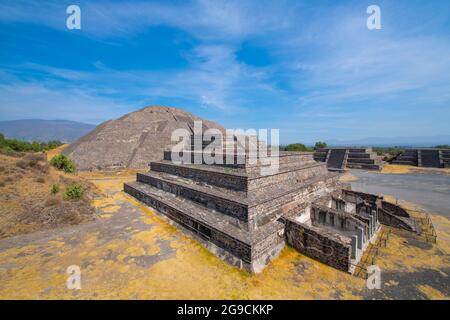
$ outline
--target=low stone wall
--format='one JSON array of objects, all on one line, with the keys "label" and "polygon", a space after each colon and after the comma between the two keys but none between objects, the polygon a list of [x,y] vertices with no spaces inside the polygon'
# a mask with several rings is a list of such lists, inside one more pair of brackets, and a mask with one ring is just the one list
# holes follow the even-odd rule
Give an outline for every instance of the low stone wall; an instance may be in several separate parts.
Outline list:
[{"label": "low stone wall", "polygon": [[325,166],[321,164],[314,163],[312,166],[306,167],[293,168],[284,172],[280,172],[273,175],[263,176],[255,178],[250,178],[248,181],[248,191],[254,190],[268,186],[275,185],[273,184],[288,183],[294,181],[304,181],[318,175],[323,175],[327,173]]},{"label": "low stone wall", "polygon": [[349,272],[350,265],[351,247],[350,243],[345,243],[326,234],[322,231],[311,226],[307,226],[292,219],[286,219],[285,224],[285,237],[287,243],[302,253],[312,258],[316,259],[337,269],[347,272]]},{"label": "low stone wall", "polygon": [[410,216],[407,212],[406,210],[399,206],[385,201],[382,201],[381,204],[382,209],[386,210],[387,211],[396,216],[407,217],[405,218],[410,218]]},{"label": "low stone wall", "polygon": [[343,194],[345,200],[350,202],[357,203],[357,198],[362,199],[370,203],[375,204],[378,199],[382,199],[383,198],[376,195],[350,190],[342,190],[342,194]]},{"label": "low stone wall", "polygon": [[396,216],[382,209],[379,209],[378,214],[378,216],[380,223],[397,228],[415,232],[417,230],[416,229],[411,219]]},{"label": "low stone wall", "polygon": [[313,181],[313,179],[308,183],[304,185],[299,185],[299,188],[288,193],[280,195],[279,197],[271,199],[270,201],[263,202],[255,206],[249,206],[248,219],[250,226],[249,228],[262,226],[269,221],[274,219],[284,213],[284,209],[286,206],[286,210],[294,205],[298,205],[303,203],[310,202],[321,195],[320,193],[326,192],[326,190],[336,188],[339,182],[338,183],[339,176],[334,176],[334,177],[321,180]]}]

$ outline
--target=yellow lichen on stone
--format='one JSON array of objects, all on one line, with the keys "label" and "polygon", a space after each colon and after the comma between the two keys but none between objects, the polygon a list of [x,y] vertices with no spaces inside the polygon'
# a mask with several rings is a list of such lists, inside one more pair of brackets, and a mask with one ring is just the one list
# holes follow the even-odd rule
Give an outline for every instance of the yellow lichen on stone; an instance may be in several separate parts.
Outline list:
[{"label": "yellow lichen on stone", "polygon": [[417,287],[419,288],[418,289],[426,295],[429,299],[436,300],[449,300],[449,297],[445,296],[445,294],[444,294],[438,290],[427,285],[421,285]]}]

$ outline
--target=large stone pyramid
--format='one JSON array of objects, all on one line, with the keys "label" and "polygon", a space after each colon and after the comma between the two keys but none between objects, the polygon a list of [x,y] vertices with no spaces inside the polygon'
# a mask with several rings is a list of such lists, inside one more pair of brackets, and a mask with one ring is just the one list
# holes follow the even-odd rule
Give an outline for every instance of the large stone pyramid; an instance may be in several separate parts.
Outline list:
[{"label": "large stone pyramid", "polygon": [[202,119],[188,112],[176,108],[157,106],[150,106],[125,115],[118,119],[105,122],[96,127],[93,131],[82,137],[68,147],[64,153],[74,160],[79,170],[105,170],[131,168],[147,168],[150,161],[157,161],[163,159],[163,152],[172,144],[170,140],[172,132],[178,128],[183,128],[193,133],[194,121],[202,121],[204,130],[211,128],[216,128],[224,131],[223,127],[216,123]]}]

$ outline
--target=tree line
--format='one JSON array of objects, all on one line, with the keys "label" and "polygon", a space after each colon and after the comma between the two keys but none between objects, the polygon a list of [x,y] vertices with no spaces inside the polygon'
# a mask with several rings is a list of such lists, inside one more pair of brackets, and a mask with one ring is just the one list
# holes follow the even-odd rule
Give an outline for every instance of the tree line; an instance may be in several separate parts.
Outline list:
[{"label": "tree line", "polygon": [[50,150],[60,146],[63,144],[61,141],[55,140],[44,142],[33,141],[33,142],[19,140],[17,139],[11,139],[5,138],[4,134],[0,133],[0,148],[3,153],[18,152],[40,152]]}]

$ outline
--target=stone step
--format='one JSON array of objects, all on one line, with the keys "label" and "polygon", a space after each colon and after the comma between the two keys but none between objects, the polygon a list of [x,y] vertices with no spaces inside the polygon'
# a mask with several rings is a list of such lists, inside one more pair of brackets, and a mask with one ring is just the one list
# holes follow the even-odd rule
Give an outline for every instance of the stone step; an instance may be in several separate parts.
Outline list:
[{"label": "stone step", "polygon": [[315,188],[315,184],[330,183],[335,183],[339,178],[338,174],[325,171],[325,174],[318,175],[314,175],[307,179],[297,181],[293,178],[289,184],[273,184],[253,190],[250,194],[209,185],[203,182],[199,182],[165,173],[159,172],[137,173],[137,182],[146,183],[155,187],[192,201],[241,221],[246,225],[249,221],[250,212],[259,212],[262,210],[267,214],[279,209],[281,205],[297,197],[299,192],[303,193],[306,188]]},{"label": "stone step", "polygon": [[248,175],[244,169],[205,165],[187,165],[182,164],[178,165],[171,162],[172,161],[162,161],[150,163],[150,170],[157,172],[162,172],[207,183],[216,186],[230,189],[238,191],[247,191],[248,179]]},{"label": "stone step", "polygon": [[417,166],[417,162],[415,161],[413,161],[401,160],[398,159],[391,162],[394,164],[407,165]]},{"label": "stone step", "polygon": [[370,158],[350,158],[350,156],[347,160],[347,164],[353,163],[358,164],[374,164],[375,162],[375,160]]},{"label": "stone step", "polygon": [[369,164],[351,163],[347,163],[347,167],[350,168],[355,169],[359,169],[376,170],[381,170],[382,166],[381,164]]},{"label": "stone step", "polygon": [[267,254],[267,251],[274,246],[267,246],[268,240],[277,244],[284,241],[283,235],[284,226],[281,222],[273,221],[250,232],[246,231],[231,221],[225,219],[221,214],[190,201],[176,196],[168,192],[140,182],[133,182],[124,184],[124,191],[144,203],[150,206],[195,234],[237,257],[245,262],[250,263]]},{"label": "stone step", "polygon": [[190,179],[200,182],[203,182],[215,186],[240,191],[248,191],[268,187],[274,184],[288,183],[294,181],[305,180],[325,172],[324,165],[316,162],[304,165],[300,163],[289,163],[280,165],[277,172],[269,175],[262,175],[260,167],[251,168],[246,170],[242,169],[230,168],[218,166],[200,165],[176,164],[169,161],[161,161],[157,162],[152,162],[150,166],[151,170],[157,172],[164,172],[172,175]]},{"label": "stone step", "polygon": [[246,223],[248,222],[248,203],[245,192],[240,192],[224,188],[214,187],[208,184],[198,182],[185,178],[168,174],[163,172],[149,172],[145,173],[137,173],[137,182],[145,183],[162,190],[175,194],[180,197],[191,200],[208,208],[222,213]]},{"label": "stone step", "polygon": [[349,153],[348,158],[371,158],[371,155],[373,154],[367,153]]},{"label": "stone step", "polygon": [[417,150],[406,150],[399,156],[412,156],[417,157]]},{"label": "stone step", "polygon": [[[261,158],[257,157],[257,159],[253,158],[248,154],[242,154],[242,153],[235,155],[232,152],[231,156],[228,154],[223,154],[222,159],[223,164],[213,164],[219,166],[231,167],[236,168],[242,168],[256,166],[267,165],[267,163],[261,163]],[[278,157],[278,161],[280,165],[283,164],[294,163],[313,164],[315,161],[313,155],[313,153],[305,152],[279,152]],[[195,156],[199,153],[190,151],[179,152],[179,157],[182,158],[186,153],[188,158],[190,163],[194,164]],[[172,151],[164,151],[164,160],[172,161]],[[227,157],[231,157],[233,163],[228,163]],[[206,164],[202,156],[201,158],[202,164]],[[270,157],[270,152],[268,154]]]}]

